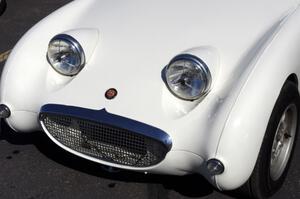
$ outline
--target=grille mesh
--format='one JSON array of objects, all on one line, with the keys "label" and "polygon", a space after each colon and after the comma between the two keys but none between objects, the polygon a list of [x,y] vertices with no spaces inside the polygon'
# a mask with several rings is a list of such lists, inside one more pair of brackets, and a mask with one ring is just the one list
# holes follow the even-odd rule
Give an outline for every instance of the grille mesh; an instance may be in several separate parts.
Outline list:
[{"label": "grille mesh", "polygon": [[168,150],[162,143],[152,138],[123,129],[117,127],[91,121],[68,116],[46,113],[42,113],[40,119],[49,133],[60,143],[67,147],[83,154],[105,161],[122,165],[137,167],[146,167],[154,165],[163,160]]}]

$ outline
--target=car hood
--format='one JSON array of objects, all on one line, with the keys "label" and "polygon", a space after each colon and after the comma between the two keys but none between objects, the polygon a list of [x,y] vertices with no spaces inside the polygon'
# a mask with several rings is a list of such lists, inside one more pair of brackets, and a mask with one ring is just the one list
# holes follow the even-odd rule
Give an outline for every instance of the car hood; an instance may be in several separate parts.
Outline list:
[{"label": "car hood", "polygon": [[276,28],[285,17],[295,9],[296,5],[296,0],[255,0],[248,1],[230,0],[225,1],[211,0],[192,0],[138,1],[140,0],[118,1],[88,0],[89,4],[89,8],[82,14],[75,27],[92,27],[99,30],[100,38],[99,49],[95,53],[99,70],[107,68],[122,72],[126,76],[132,74],[144,73],[149,75],[148,71],[153,71],[160,72],[165,65],[169,62],[171,58],[185,50],[195,47],[204,46],[211,46],[217,49],[220,55],[221,83],[227,80],[238,67],[242,68],[239,64],[249,57],[254,48],[258,52],[261,43],[265,41],[267,37],[271,37]]},{"label": "car hood", "polygon": [[[146,114],[145,110],[158,114],[162,114],[162,107],[165,107],[163,99],[165,86],[161,76],[162,70],[174,56],[186,50],[194,47],[209,46],[216,48],[220,58],[219,66],[220,70],[217,80],[213,89],[222,90],[227,83],[238,77],[245,71],[262,47],[275,33],[283,20],[296,6],[295,0],[278,0],[275,4],[273,0],[255,1],[247,1],[231,0],[227,1],[205,0],[190,0],[140,1],[134,0],[113,2],[109,1],[83,0],[75,3],[84,3],[87,7],[73,26],[74,29],[84,27],[99,29],[99,42],[84,70],[67,85],[62,89],[49,97],[49,102],[62,103],[96,109],[105,108],[112,112],[139,119],[140,115],[152,115],[152,121],[156,119],[156,114]],[[105,99],[104,94],[108,88],[117,88],[118,96],[112,100]]]},{"label": "car hood", "polygon": [[[46,103],[62,104],[100,110],[105,109],[109,112],[167,129],[170,123],[198,108],[187,120],[199,120],[199,112],[203,113],[201,117],[209,117],[209,109],[217,111],[211,104],[221,103],[228,93],[229,88],[233,87],[238,78],[249,71],[252,60],[257,60],[257,58],[289,14],[296,8],[297,4],[295,0],[253,0],[249,1],[231,0],[226,1],[208,0],[166,0],[162,1],[154,0],[150,1],[138,0],[119,1],[89,0],[77,0],[57,11],[45,19],[27,33],[13,51],[3,73],[4,78],[3,82],[12,85],[14,91],[22,94],[24,99],[21,104],[10,94],[8,88],[3,88],[2,101],[13,105],[13,110],[27,110],[33,112],[39,112],[39,108]],[[203,46],[209,46],[217,49],[219,56],[219,76],[214,78],[214,84],[212,90],[202,101],[190,102],[180,100],[173,96],[166,88],[161,75],[163,69],[174,56],[188,49]],[[47,44],[54,35],[75,29],[90,28],[97,29],[99,33],[99,40],[84,69],[76,76],[70,79],[55,73],[46,61],[45,54],[47,50]],[[108,88],[115,88],[118,92],[117,97],[112,100],[106,99],[104,95]],[[18,67],[18,74],[22,74],[22,86],[15,83],[13,69]],[[34,74],[26,67],[19,67],[18,64],[34,68]],[[26,90],[34,89],[37,93],[26,94]],[[33,49],[31,43],[36,40]],[[28,59],[31,55],[35,59]],[[19,64],[17,60],[23,60]]]}]

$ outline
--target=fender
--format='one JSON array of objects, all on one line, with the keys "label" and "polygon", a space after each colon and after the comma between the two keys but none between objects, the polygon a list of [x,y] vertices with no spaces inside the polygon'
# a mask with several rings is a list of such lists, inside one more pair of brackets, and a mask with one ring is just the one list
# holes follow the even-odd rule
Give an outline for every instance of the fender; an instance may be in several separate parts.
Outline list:
[{"label": "fender", "polygon": [[[288,77],[299,77],[300,73],[300,58],[299,54],[300,50],[300,11],[298,7],[287,19],[282,25],[272,40],[264,50],[256,62],[240,92],[238,97],[228,117],[223,129],[216,153],[216,158],[220,159],[225,164],[225,172],[221,175],[215,177],[217,187],[221,190],[229,190],[236,189],[247,181],[253,171],[259,152],[273,107],[278,97],[282,87]],[[296,79],[292,79],[297,83]]]},{"label": "fender", "polygon": [[46,53],[50,39],[58,33],[56,32],[63,32],[74,29],[74,25],[89,8],[93,1],[85,1],[77,0],[68,4],[54,12],[38,23],[27,32],[16,45],[12,51],[5,65],[1,79],[0,100],[2,104],[6,104],[11,110],[11,117],[6,120],[10,127],[16,131],[31,132],[40,129],[40,127],[36,121],[38,114],[37,112],[33,112],[32,110],[38,110],[41,106],[41,97],[62,88],[70,82],[72,78],[59,75],[53,71],[46,60]]}]

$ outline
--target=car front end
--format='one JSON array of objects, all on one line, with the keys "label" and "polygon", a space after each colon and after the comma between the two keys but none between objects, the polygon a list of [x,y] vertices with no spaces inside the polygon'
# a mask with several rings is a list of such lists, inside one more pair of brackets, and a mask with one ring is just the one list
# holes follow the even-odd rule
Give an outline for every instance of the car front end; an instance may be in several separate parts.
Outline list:
[{"label": "car front end", "polygon": [[[201,174],[213,185],[224,190],[237,188],[245,182],[251,173],[255,162],[248,168],[237,169],[240,159],[231,157],[232,153],[236,153],[236,157],[246,156],[242,152],[236,151],[226,154],[218,155],[223,131],[235,103],[253,68],[251,60],[258,58],[252,49],[264,49],[290,14],[293,1],[278,3],[266,18],[264,7],[258,7],[253,4],[245,5],[238,1],[233,1],[245,12],[237,12],[226,3],[205,3],[206,9],[199,13],[199,1],[192,1],[188,4],[182,1],[154,2],[142,3],[138,1],[113,3],[91,0],[73,2],[49,16],[36,25],[21,39],[12,52],[3,71],[1,82],[1,92],[2,116],[11,128],[19,132],[29,132],[43,129],[51,140],[64,149],[78,156],[104,165],[141,172],[178,175],[193,173]],[[245,28],[235,28],[246,23],[235,16],[252,19]],[[217,182],[216,176],[227,175],[226,180]],[[188,8],[183,15],[178,15],[184,5]],[[219,11],[219,18],[211,12],[213,8]],[[224,7],[230,9],[236,15],[228,15],[228,11]],[[249,9],[255,10],[257,14],[253,16]],[[168,9],[171,3],[175,9]],[[257,153],[250,156],[255,159]],[[230,141],[234,144],[243,143]],[[242,176],[237,179],[235,174]],[[242,35],[248,35],[247,40]],[[269,37],[264,37],[267,32]]]}]

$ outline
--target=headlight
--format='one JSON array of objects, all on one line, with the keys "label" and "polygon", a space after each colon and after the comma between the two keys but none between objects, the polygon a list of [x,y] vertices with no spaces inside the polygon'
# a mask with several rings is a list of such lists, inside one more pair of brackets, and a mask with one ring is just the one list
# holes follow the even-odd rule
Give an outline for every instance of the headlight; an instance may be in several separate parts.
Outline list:
[{"label": "headlight", "polygon": [[47,57],[48,61],[53,68],[59,73],[63,75],[72,76],[78,74],[85,64],[85,57],[84,52],[81,46],[78,41],[77,41],[72,37],[68,35],[64,34],[60,34],[51,39],[51,40],[48,47]]},{"label": "headlight", "polygon": [[206,64],[202,60],[195,56],[187,54],[179,55],[172,59],[168,66],[166,67],[165,76],[168,88],[174,95],[182,99],[187,100],[195,100],[206,94],[209,91],[211,83],[211,75],[209,70]]}]

